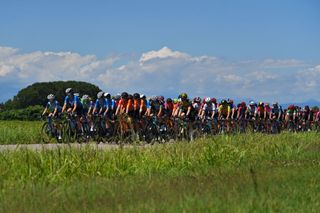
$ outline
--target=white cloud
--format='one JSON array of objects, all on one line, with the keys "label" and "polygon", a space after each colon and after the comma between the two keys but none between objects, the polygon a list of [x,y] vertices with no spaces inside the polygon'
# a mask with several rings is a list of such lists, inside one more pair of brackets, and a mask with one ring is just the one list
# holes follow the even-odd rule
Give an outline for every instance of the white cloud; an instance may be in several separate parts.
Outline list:
[{"label": "white cloud", "polygon": [[[112,56],[100,59],[93,55],[82,55],[71,52],[43,52],[39,51],[21,54],[17,49],[8,47],[0,47],[0,83],[5,82],[7,86],[11,82],[21,88],[38,81],[71,80],[80,80],[87,81],[97,84],[103,89],[113,92],[127,91],[131,92],[138,91],[149,94],[156,94],[173,95],[185,90],[192,95],[223,97],[244,97],[270,100],[275,99],[283,101],[299,97],[289,97],[287,91],[293,91],[289,94],[296,94],[297,89],[292,89],[293,85],[297,88],[303,88],[307,91],[319,90],[320,80],[320,65],[318,66],[304,68],[304,62],[294,59],[268,59],[261,61],[251,60],[236,62],[212,56],[193,56],[189,54],[172,50],[167,47],[141,54],[140,58],[131,57],[124,60],[121,55]],[[304,94],[302,98],[311,98]]]},{"label": "white cloud", "polygon": [[140,61],[141,65],[148,61],[155,59],[175,58],[186,59],[190,58],[190,56],[184,53],[177,51],[173,51],[169,48],[165,46],[161,49],[157,51],[152,51],[145,53],[143,53],[139,61]]},{"label": "white cloud", "polygon": [[303,62],[299,60],[293,59],[266,59],[262,61],[261,66],[263,68],[282,68],[299,67],[307,65]]}]

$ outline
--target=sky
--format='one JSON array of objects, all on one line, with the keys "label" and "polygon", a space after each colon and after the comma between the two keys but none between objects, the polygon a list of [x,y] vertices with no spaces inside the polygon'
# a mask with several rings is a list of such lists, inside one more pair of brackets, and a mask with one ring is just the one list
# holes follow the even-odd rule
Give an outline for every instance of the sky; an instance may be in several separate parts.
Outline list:
[{"label": "sky", "polygon": [[249,99],[286,102],[293,101],[319,100],[320,78],[320,1],[314,0],[297,1],[281,0],[256,1],[206,0],[191,1],[170,0],[155,1],[149,0],[126,1],[120,0],[115,1],[45,0],[12,0],[0,2],[0,80],[0,103],[13,97],[19,90],[35,82],[62,80],[78,80],[87,81],[95,84],[105,91],[115,93],[126,91],[133,92],[137,91],[148,95],[161,94],[172,97],[183,91],[193,96],[229,97],[239,99],[244,98]]}]

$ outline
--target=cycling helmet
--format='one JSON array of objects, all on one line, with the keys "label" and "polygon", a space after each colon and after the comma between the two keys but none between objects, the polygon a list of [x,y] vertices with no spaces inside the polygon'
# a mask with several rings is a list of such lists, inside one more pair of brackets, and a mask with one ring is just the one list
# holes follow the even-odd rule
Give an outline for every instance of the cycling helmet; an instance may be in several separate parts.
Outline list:
[{"label": "cycling helmet", "polygon": [[141,99],[145,99],[147,97],[143,94],[141,94],[140,97]]},{"label": "cycling helmet", "polygon": [[254,106],[255,104],[255,102],[254,101],[250,101],[249,104],[250,106]]},{"label": "cycling helmet", "polygon": [[104,93],[104,97],[108,99],[112,98],[111,97],[111,94],[109,93]]},{"label": "cycling helmet", "polygon": [[269,106],[269,102],[268,104],[266,101],[265,106]]},{"label": "cycling helmet", "polygon": [[49,94],[47,97],[48,100],[54,100],[55,98],[56,97],[52,94]]},{"label": "cycling helmet", "polygon": [[162,102],[164,102],[164,96],[158,96],[157,99]]},{"label": "cycling helmet", "polygon": [[121,98],[126,99],[128,98],[128,93],[127,92],[123,92],[121,95]]},{"label": "cycling helmet", "polygon": [[212,98],[211,101],[212,103],[216,104],[217,101],[216,98]]},{"label": "cycling helmet", "polygon": [[89,95],[86,94],[82,96],[82,100],[89,100]]},{"label": "cycling helmet", "polygon": [[199,97],[195,97],[193,101],[193,102],[198,103],[202,102],[201,101],[201,98]]},{"label": "cycling helmet", "polygon": [[121,95],[117,94],[114,98],[116,100],[120,100],[121,99]]},{"label": "cycling helmet", "polygon": [[211,102],[211,98],[209,97],[208,97],[204,100],[206,100],[206,103],[210,103]]},{"label": "cycling helmet", "polygon": [[101,91],[97,93],[97,98],[99,99],[103,97],[104,96],[104,92],[102,91]]},{"label": "cycling helmet", "polygon": [[264,103],[263,102],[259,102],[259,106],[264,106]]},{"label": "cycling helmet", "polygon": [[246,103],[245,102],[241,102],[241,106],[244,107],[246,106]]},{"label": "cycling helmet", "polygon": [[129,94],[128,97],[128,99],[133,99],[133,95]]},{"label": "cycling helmet", "polygon": [[221,99],[221,104],[224,105],[228,103],[224,98],[222,101]]},{"label": "cycling helmet", "polygon": [[185,93],[181,93],[180,96],[181,99],[187,99],[188,97],[189,96]]},{"label": "cycling helmet", "polygon": [[173,103],[176,103],[174,104],[178,103],[178,99],[176,97],[174,100],[173,98]]},{"label": "cycling helmet", "polygon": [[133,96],[134,99],[139,99],[140,98],[140,94],[138,93],[134,93]]},{"label": "cycling helmet", "polygon": [[310,109],[308,105],[307,105],[303,108],[307,111],[311,110]]},{"label": "cycling helmet", "polygon": [[67,93],[68,95],[73,93],[73,89],[71,88],[67,88],[65,91],[66,95]]},{"label": "cycling helmet", "polygon": [[79,93],[75,93],[72,95],[77,96],[79,97],[81,95]]},{"label": "cycling helmet", "polygon": [[167,98],[166,102],[168,103],[172,103],[172,99],[171,98]]}]

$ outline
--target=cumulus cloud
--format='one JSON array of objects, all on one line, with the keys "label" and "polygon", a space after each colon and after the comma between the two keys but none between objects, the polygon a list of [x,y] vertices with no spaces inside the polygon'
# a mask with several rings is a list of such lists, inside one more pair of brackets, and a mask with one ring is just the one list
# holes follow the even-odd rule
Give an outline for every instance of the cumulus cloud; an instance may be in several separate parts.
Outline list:
[{"label": "cumulus cloud", "polygon": [[[180,92],[185,91],[191,95],[223,97],[249,98],[286,101],[300,98],[296,96],[289,97],[297,92],[291,87],[302,88],[309,88],[305,91],[316,90],[320,82],[320,65],[311,67],[303,62],[295,59],[268,59],[260,61],[252,60],[235,62],[217,57],[204,55],[200,56],[193,56],[187,53],[173,50],[167,47],[143,53],[137,58],[133,57],[124,59],[122,55],[115,55],[103,58],[98,58],[94,55],[82,55],[71,52],[45,52],[39,51],[28,53],[20,53],[18,49],[7,47],[0,47],[0,82],[4,85],[16,85],[17,90],[32,83],[39,81],[70,80],[81,80],[91,82],[112,93],[126,91],[132,92],[139,91],[150,95],[154,94],[175,95]],[[303,94],[303,98],[309,98]]]}]

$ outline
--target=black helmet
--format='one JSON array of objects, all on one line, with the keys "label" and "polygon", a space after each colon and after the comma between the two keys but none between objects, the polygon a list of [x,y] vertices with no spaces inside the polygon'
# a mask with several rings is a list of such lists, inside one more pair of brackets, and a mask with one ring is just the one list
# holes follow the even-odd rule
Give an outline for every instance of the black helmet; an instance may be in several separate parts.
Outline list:
[{"label": "black helmet", "polygon": [[133,96],[134,99],[139,99],[140,98],[140,94],[138,93],[134,93]]},{"label": "black helmet", "polygon": [[133,95],[129,94],[128,97],[128,99],[133,99]]},{"label": "black helmet", "polygon": [[167,98],[166,102],[168,103],[172,103],[172,99],[171,98]]},{"label": "black helmet", "polygon": [[123,99],[127,99],[128,97],[128,93],[127,92],[123,92],[121,95],[121,96]]}]

